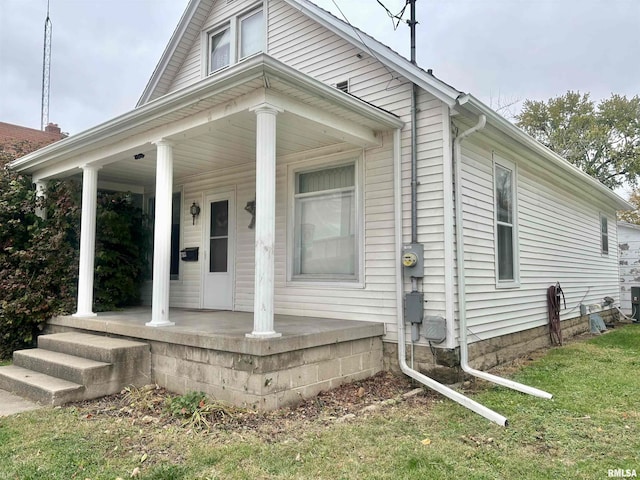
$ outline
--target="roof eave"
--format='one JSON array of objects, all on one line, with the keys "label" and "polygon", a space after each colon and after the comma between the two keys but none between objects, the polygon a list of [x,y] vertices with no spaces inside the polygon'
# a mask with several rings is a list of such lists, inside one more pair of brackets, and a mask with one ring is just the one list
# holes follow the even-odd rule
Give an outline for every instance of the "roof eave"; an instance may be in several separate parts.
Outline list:
[{"label": "roof eave", "polygon": [[164,72],[184,34],[191,22],[194,14],[199,4],[199,0],[190,0],[177,25],[173,33],[142,94],[136,105],[138,107],[148,102],[151,96],[157,87],[158,83]]},{"label": "roof eave", "polygon": [[46,162],[55,161],[80,151],[92,143],[102,141],[108,138],[122,133],[143,123],[164,114],[169,110],[175,110],[191,104],[202,97],[211,95],[215,91],[222,91],[238,84],[267,75],[272,75],[294,86],[305,89],[315,95],[328,99],[345,108],[358,111],[362,115],[379,123],[389,129],[401,128],[404,124],[399,118],[390,113],[369,105],[365,102],[299,72],[265,54],[260,54],[243,61],[201,81],[152,101],[101,124],[35,151],[10,163],[9,167],[19,172],[24,172],[34,169]]},{"label": "roof eave", "polygon": [[614,192],[597,180],[576,167],[565,159],[527,134],[512,123],[471,95],[466,94],[460,96],[457,101],[458,105],[476,115],[485,115],[488,123],[529,149],[541,156],[566,173],[595,189],[615,204],[618,209],[623,210],[634,210],[635,206],[624,200]]}]

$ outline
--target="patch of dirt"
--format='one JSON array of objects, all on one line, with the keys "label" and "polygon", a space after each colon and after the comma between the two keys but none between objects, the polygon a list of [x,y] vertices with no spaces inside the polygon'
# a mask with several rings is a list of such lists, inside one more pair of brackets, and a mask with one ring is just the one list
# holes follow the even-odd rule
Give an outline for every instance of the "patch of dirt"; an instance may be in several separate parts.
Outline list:
[{"label": "patch of dirt", "polygon": [[280,440],[283,436],[290,435],[292,427],[303,427],[311,423],[329,424],[333,422],[342,422],[383,410],[399,404],[428,407],[437,397],[436,393],[420,387],[407,377],[387,372],[381,372],[372,377],[323,392],[294,406],[268,412],[254,411],[217,403],[213,400],[208,404],[201,403],[206,423],[193,422],[189,416],[173,416],[166,407],[168,400],[176,395],[153,384],[140,389],[128,388],[118,394],[75,404],[83,416],[88,419],[109,417],[130,422],[141,427],[164,428],[170,426],[182,427],[186,430],[199,428],[213,435],[216,431],[237,432],[251,430],[265,440],[271,442]]}]

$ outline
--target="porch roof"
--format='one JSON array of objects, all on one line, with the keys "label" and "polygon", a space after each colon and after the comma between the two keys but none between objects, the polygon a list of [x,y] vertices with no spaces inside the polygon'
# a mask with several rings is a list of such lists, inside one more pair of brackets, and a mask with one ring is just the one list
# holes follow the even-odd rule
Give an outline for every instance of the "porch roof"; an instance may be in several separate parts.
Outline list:
[{"label": "porch roof", "polygon": [[[81,165],[94,164],[104,167],[100,174],[102,180],[138,184],[152,184],[155,176],[155,147],[151,143],[163,138],[176,142],[175,178],[198,174],[204,168],[211,170],[213,158],[218,168],[238,164],[237,158],[254,162],[255,148],[255,116],[248,109],[266,101],[284,110],[278,121],[278,156],[343,144],[362,148],[380,143],[379,133],[401,127],[404,123],[394,115],[305,75],[265,54],[260,54],[234,65],[191,86],[164,96],[106,122],[20,158],[10,164],[14,170],[35,175],[33,181],[78,173]],[[231,144],[237,149],[226,160],[224,153]],[[145,153],[144,161],[134,162],[133,155]]]}]

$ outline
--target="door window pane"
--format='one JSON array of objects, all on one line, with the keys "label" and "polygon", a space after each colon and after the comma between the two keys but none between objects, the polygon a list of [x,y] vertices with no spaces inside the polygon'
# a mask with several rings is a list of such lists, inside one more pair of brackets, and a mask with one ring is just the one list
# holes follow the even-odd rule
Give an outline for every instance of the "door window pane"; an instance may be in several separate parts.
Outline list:
[{"label": "door window pane", "polygon": [[228,199],[224,201],[210,202],[210,210],[211,214],[210,223],[210,240],[209,251],[210,258],[209,263],[210,273],[228,272],[228,210],[229,204]]},{"label": "door window pane", "polygon": [[262,10],[257,12],[242,19],[240,23],[240,42],[241,46],[240,51],[240,58],[262,51],[264,42],[263,14]]},{"label": "door window pane", "polygon": [[227,272],[228,258],[228,238],[212,238],[210,241],[210,272],[213,273]]},{"label": "door window pane", "polygon": [[210,235],[211,237],[226,236],[228,235],[228,200],[215,202],[211,202],[211,220]]}]

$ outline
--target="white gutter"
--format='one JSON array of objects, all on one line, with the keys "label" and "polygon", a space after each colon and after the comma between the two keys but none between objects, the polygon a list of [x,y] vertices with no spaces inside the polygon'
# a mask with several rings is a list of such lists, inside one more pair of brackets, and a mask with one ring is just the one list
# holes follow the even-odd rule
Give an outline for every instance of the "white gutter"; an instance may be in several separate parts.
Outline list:
[{"label": "white gutter", "polygon": [[400,260],[402,253],[402,206],[401,155],[400,148],[401,136],[400,129],[395,129],[394,134],[394,188],[396,253],[398,261],[396,261],[396,293],[397,299],[396,306],[397,310],[398,344],[398,360],[401,371],[408,376],[489,420],[503,426],[508,426],[507,418],[419,372],[409,367],[406,361],[406,340],[403,301],[403,272]]},{"label": "white gutter", "polygon": [[615,204],[616,209],[625,210],[632,210],[636,208],[621,198],[614,192],[593,177],[584,172],[550,149],[539,142],[509,121],[497,113],[470,94],[465,94],[458,99],[458,104],[466,109],[474,115],[485,116],[488,120],[490,125],[527,148],[536,154],[550,162],[554,168],[558,168],[570,177],[578,188],[592,188],[607,198]]},{"label": "white gutter", "polygon": [[457,136],[454,141],[454,152],[453,157],[455,172],[455,214],[457,271],[458,293],[459,334],[460,356],[460,364],[464,372],[479,378],[525,393],[542,398],[551,399],[552,395],[541,390],[504,378],[474,369],[468,365],[467,323],[466,318],[466,295],[464,255],[464,239],[462,205],[462,167],[461,142],[467,137],[484,128],[486,124],[486,116],[481,113],[477,124]]},{"label": "white gutter", "polygon": [[87,130],[46,146],[11,162],[9,167],[20,172],[41,167],[43,163],[59,162],[71,156],[78,156],[97,147],[94,142],[115,142],[130,135],[131,130],[152,121],[162,118],[168,114],[196,104],[200,101],[254,79],[266,76],[279,79],[290,86],[302,89],[311,94],[358,114],[387,128],[397,128],[404,123],[394,115],[304,74],[265,54],[260,54],[245,60],[194,84],[163,96]]}]

